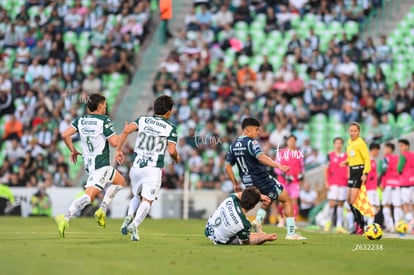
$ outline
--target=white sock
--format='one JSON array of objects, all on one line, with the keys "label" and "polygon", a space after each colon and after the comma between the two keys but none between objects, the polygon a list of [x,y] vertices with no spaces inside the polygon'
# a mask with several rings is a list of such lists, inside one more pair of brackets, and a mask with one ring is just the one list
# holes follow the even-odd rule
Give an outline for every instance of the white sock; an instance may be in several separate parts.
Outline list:
[{"label": "white sock", "polygon": [[101,205],[100,207],[106,214],[107,210],[108,206],[109,206],[113,199],[119,191],[120,189],[121,191],[122,187],[118,185],[114,185],[112,184],[106,191]]},{"label": "white sock", "polygon": [[286,220],[287,231],[287,235],[291,235],[295,234],[295,221],[294,217],[287,217]]},{"label": "white sock", "polygon": [[394,221],[396,225],[400,220],[401,220],[403,216],[403,212],[401,208],[402,207],[395,207],[394,210]]},{"label": "white sock", "polygon": [[67,222],[69,222],[70,219],[80,211],[89,204],[91,203],[90,197],[86,194],[84,194],[84,195],[74,200],[64,215]]},{"label": "white sock", "polygon": [[328,214],[328,222],[333,220],[334,208],[335,207],[329,207]]},{"label": "white sock", "polygon": [[367,224],[373,224],[375,219],[375,216],[371,217],[367,217]]},{"label": "white sock", "polygon": [[352,230],[354,221],[354,216],[351,210],[348,210],[347,213],[348,229],[351,230]]},{"label": "white sock", "polygon": [[264,208],[259,208],[256,215],[256,221],[260,223],[258,224],[262,224],[264,219],[265,219],[266,215],[266,210],[262,209]]},{"label": "white sock", "polygon": [[134,226],[137,227],[140,225],[148,214],[150,210],[151,206],[149,202],[144,200],[144,201],[141,202],[136,213],[133,223]]},{"label": "white sock", "polygon": [[135,212],[136,212],[141,201],[139,197],[134,196],[130,201],[129,204],[127,215],[129,216],[133,216]]},{"label": "white sock", "polygon": [[413,214],[410,212],[405,214],[405,218],[406,222],[410,222],[413,218]]},{"label": "white sock", "polygon": [[393,228],[394,228],[392,219],[391,215],[391,211],[389,207],[384,207],[383,209],[384,221],[386,226],[388,230],[393,230]]},{"label": "white sock", "polygon": [[337,208],[336,215],[337,213],[336,227],[342,227],[343,225],[342,226],[343,220],[343,207],[341,206],[337,206]]}]

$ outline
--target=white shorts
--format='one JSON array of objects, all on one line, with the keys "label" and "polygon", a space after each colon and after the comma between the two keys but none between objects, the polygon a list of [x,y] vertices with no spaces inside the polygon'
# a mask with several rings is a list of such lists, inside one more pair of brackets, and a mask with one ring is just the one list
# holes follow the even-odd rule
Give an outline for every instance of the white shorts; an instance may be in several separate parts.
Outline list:
[{"label": "white shorts", "polygon": [[400,187],[393,188],[388,186],[384,188],[384,189],[382,197],[382,204],[385,205],[390,205],[392,204],[394,206],[401,206],[401,201],[402,203],[401,196],[401,192]]},{"label": "white shorts", "polygon": [[130,176],[133,194],[136,196],[140,194],[143,197],[148,200],[153,201],[157,199],[160,188],[161,187],[162,173],[161,169],[157,167],[151,167],[149,166],[141,168],[133,166],[130,170]]},{"label": "white shorts", "polygon": [[328,200],[345,201],[347,196],[347,187],[345,186],[341,186],[333,185],[329,187],[329,190],[327,196]]},{"label": "white shorts", "polygon": [[401,187],[401,195],[402,203],[405,204],[414,203],[414,186],[410,186],[408,187]]},{"label": "white shorts", "polygon": [[372,206],[380,206],[379,198],[377,190],[367,190],[367,195],[370,202]]},{"label": "white shorts", "polygon": [[102,192],[107,184],[108,183],[112,183],[113,180],[115,176],[116,171],[113,167],[109,166],[104,166],[90,173],[85,188],[90,187],[94,187],[100,190]]}]

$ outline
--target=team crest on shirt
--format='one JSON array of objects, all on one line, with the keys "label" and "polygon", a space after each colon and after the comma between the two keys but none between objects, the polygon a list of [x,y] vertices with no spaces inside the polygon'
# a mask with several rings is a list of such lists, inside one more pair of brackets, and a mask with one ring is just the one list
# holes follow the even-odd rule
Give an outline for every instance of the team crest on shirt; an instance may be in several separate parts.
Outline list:
[{"label": "team crest on shirt", "polygon": [[350,151],[350,156],[353,157],[355,156],[355,151],[353,150]]},{"label": "team crest on shirt", "polygon": [[151,189],[151,195],[154,195],[155,193],[155,189]]}]

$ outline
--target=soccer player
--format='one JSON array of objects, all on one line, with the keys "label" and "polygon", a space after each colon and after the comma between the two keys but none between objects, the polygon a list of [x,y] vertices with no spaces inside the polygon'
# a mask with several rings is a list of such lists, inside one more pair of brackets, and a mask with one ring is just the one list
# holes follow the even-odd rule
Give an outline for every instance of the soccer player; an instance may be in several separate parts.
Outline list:
[{"label": "soccer player", "polygon": [[347,155],[347,159],[341,163],[341,166],[349,165],[349,169],[348,184],[347,201],[354,216],[354,230],[351,234],[357,234],[362,235],[364,232],[364,221],[363,216],[358,209],[357,209],[352,205],[354,202],[358,194],[362,184],[366,183],[367,176],[371,169],[371,164],[368,149],[366,143],[360,136],[360,132],[361,128],[359,123],[355,122],[352,122],[349,127],[349,131],[350,139],[348,140],[346,153]]},{"label": "soccer player", "polygon": [[[270,167],[277,168],[284,172],[288,171],[289,167],[276,162],[263,153],[261,146],[256,139],[259,135],[260,127],[260,123],[257,119],[250,117],[246,117],[242,122],[242,135],[238,137],[230,147],[226,160],[225,169],[233,185],[235,192],[240,191],[240,187],[233,172],[232,168],[236,163],[242,183],[247,187],[256,186],[261,193],[267,196],[273,201],[279,200],[283,205],[286,217],[287,231],[286,240],[303,240],[307,238],[295,233],[295,221],[291,199],[283,186],[266,171],[266,166]],[[256,219],[252,224],[253,228],[256,232],[261,231],[261,225],[265,217],[267,210],[271,204],[262,204],[261,208],[257,211]]]},{"label": "soccer player", "polygon": [[125,126],[119,140],[115,158],[117,162],[121,164],[124,160],[122,148],[129,134],[138,130],[134,152],[135,154],[133,164],[130,170],[130,175],[132,187],[133,197],[130,202],[127,214],[121,227],[121,234],[126,235],[130,232],[132,241],[139,241],[138,228],[148,214],[150,210],[152,203],[157,197],[161,186],[162,172],[161,170],[164,166],[164,158],[166,149],[177,164],[180,160],[176,147],[177,139],[176,127],[168,120],[172,114],[173,100],[171,97],[163,95],[155,99],[153,106],[154,116],[142,116]]},{"label": "soccer player", "polygon": [[[379,155],[380,149],[380,145],[377,143],[371,143],[369,146],[369,151],[371,163],[371,169],[369,173],[368,174],[366,183],[367,195],[369,200],[374,209],[376,215],[380,210],[380,205],[379,198],[377,190],[378,185],[378,181],[377,166],[375,158]],[[375,217],[376,216],[372,217],[368,217],[367,220],[367,224],[371,224],[374,223]]]},{"label": "soccer player", "polygon": [[[401,207],[401,196],[400,181],[400,177],[398,173],[398,164],[399,156],[394,153],[395,148],[394,144],[390,143],[385,143],[383,150],[384,156],[381,162],[380,170],[382,175],[381,182],[381,186],[383,189],[382,201],[383,207],[384,220],[386,227],[387,231],[393,232],[395,229],[394,224],[397,224],[400,220],[402,218],[403,214]],[[394,222],[391,212],[391,203],[394,208]]]},{"label": "soccer player", "polygon": [[413,220],[414,200],[414,152],[409,150],[410,144],[407,139],[401,139],[397,142],[399,143],[400,156],[398,164],[398,171],[400,175],[401,194],[403,206],[403,210],[405,215],[406,222],[412,226]]},{"label": "soccer player", "polygon": [[249,187],[240,192],[232,194],[222,202],[212,216],[208,219],[205,230],[205,236],[209,238],[215,244],[248,245],[256,245],[261,244],[267,241],[273,241],[277,239],[277,234],[267,234],[263,232],[251,232],[251,224],[245,214],[250,210],[254,208],[257,203],[261,200],[265,203],[270,203],[271,201],[269,197],[262,195],[256,187]]},{"label": "soccer player", "polygon": [[293,207],[295,216],[299,213],[298,201],[300,189],[300,184],[303,180],[304,172],[304,157],[302,153],[297,149],[296,145],[297,137],[292,135],[287,138],[287,147],[283,149],[277,151],[276,157],[275,161],[280,163],[282,165],[288,166],[289,170],[285,172],[280,171],[280,169],[275,169],[275,172],[281,176],[279,179],[280,182],[287,191],[292,200]]},{"label": "soccer player", "polygon": [[100,226],[105,227],[106,221],[106,210],[112,200],[124,184],[124,177],[110,165],[110,160],[109,145],[115,148],[118,144],[118,137],[114,131],[111,119],[105,115],[106,111],[106,101],[105,97],[99,94],[91,94],[87,103],[88,113],[75,119],[71,125],[62,135],[63,140],[71,153],[71,159],[73,163],[77,163],[77,158],[80,154],[73,145],[71,136],[79,132],[82,148],[82,154],[85,170],[89,176],[87,180],[86,189],[84,195],[74,200],[68,209],[65,214],[58,215],[55,219],[57,223],[59,235],[64,239],[65,231],[69,226],[69,222],[71,218],[92,202],[98,193],[103,191],[107,183],[112,183],[106,191],[101,207],[95,213],[95,217]]},{"label": "soccer player", "polygon": [[343,150],[344,139],[338,137],[333,140],[334,151],[328,153],[327,160],[328,160],[328,164],[325,171],[325,186],[328,191],[327,197],[329,201],[329,214],[328,214],[330,218],[325,225],[324,230],[325,232],[329,232],[331,228],[333,217],[334,219],[334,211],[336,206],[336,232],[341,233],[346,233],[347,231],[342,227],[343,221],[343,208],[347,193],[347,168],[339,165],[348,158],[342,150]]}]

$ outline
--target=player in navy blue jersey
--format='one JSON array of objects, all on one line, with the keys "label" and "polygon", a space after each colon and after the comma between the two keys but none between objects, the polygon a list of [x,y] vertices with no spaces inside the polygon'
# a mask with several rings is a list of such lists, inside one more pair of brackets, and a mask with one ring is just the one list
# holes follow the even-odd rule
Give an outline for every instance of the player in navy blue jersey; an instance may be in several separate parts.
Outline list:
[{"label": "player in navy blue jersey", "polygon": [[[279,200],[284,206],[286,218],[287,230],[286,240],[304,240],[306,238],[295,232],[295,224],[293,208],[291,200],[287,192],[279,182],[266,171],[266,166],[277,168],[285,172],[289,170],[288,166],[281,165],[273,160],[264,153],[260,145],[256,139],[259,135],[260,127],[260,123],[256,118],[247,117],[242,122],[242,135],[236,139],[234,143],[230,146],[226,161],[225,169],[234,186],[236,192],[241,191],[239,184],[233,172],[232,168],[236,163],[242,183],[247,187],[254,186],[258,188],[262,194],[266,195],[273,201]],[[270,204],[263,204],[256,214],[256,220],[251,223],[255,231],[261,231],[261,224],[266,214],[266,209],[270,207]]]}]

